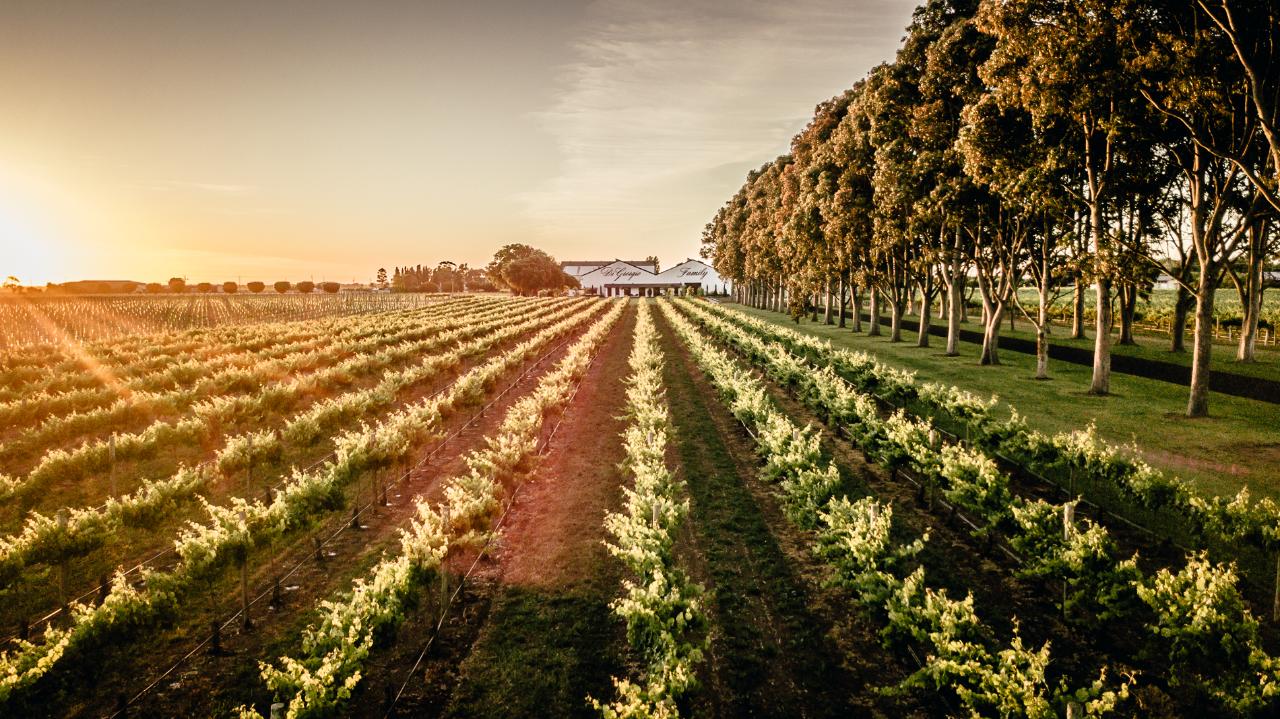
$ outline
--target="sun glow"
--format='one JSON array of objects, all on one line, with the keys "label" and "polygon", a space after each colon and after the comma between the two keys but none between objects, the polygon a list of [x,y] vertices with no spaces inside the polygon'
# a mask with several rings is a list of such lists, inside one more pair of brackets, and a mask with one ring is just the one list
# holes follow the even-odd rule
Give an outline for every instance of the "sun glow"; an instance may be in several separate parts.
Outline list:
[{"label": "sun glow", "polygon": [[62,249],[51,231],[37,223],[31,213],[22,209],[27,203],[14,201],[16,195],[6,191],[5,185],[0,185],[0,275],[17,277],[24,285],[37,285],[60,278],[64,274]]}]

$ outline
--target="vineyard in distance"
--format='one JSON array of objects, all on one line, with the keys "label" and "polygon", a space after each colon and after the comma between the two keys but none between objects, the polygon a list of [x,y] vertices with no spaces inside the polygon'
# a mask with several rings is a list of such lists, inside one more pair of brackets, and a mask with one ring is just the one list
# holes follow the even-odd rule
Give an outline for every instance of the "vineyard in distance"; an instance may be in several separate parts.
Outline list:
[{"label": "vineyard in distance", "polygon": [[[1276,709],[1280,666],[1277,626],[1280,511],[1267,488],[1218,492],[1143,459],[1142,451],[1089,426],[1055,431],[986,396],[903,369],[887,341],[709,297],[614,298],[455,293],[238,313],[219,325],[161,332],[132,329],[105,340],[77,342],[71,317],[60,319],[59,341],[7,350],[0,371],[2,534],[0,541],[0,716],[606,716],[1264,716]],[[81,313],[100,329],[106,315]]]}]

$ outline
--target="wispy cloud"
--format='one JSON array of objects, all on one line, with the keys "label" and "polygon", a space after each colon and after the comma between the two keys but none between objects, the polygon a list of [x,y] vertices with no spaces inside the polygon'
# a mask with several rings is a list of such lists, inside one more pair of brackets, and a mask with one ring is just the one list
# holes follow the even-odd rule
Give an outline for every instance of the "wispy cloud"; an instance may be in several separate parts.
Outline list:
[{"label": "wispy cloud", "polygon": [[224,195],[248,195],[260,189],[255,186],[246,184],[238,184],[169,180],[141,186],[147,189],[166,192],[171,191],[194,191]]},{"label": "wispy cloud", "polygon": [[805,124],[815,104],[849,86],[875,63],[893,56],[915,0],[811,0],[783,3],[749,0],[741,3],[604,0],[592,5],[576,46],[576,60],[560,70],[560,91],[553,107],[538,116],[553,136],[561,158],[559,172],[546,186],[523,196],[528,214],[548,236],[590,238],[598,245],[602,232],[642,249],[636,242],[664,240],[689,248],[698,230],[741,179],[745,170],[785,151],[790,135]]}]

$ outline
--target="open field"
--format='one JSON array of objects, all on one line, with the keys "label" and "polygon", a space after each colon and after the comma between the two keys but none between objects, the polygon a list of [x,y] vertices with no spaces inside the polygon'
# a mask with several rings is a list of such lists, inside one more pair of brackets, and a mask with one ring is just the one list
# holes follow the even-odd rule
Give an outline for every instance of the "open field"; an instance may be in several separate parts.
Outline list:
[{"label": "open field", "polygon": [[[1270,611],[1278,511],[1270,503],[1206,503],[1203,479],[1188,488],[1148,473],[1100,443],[1073,445],[1034,431],[1080,430],[1088,416],[1053,412],[1053,424],[1009,424],[1005,410],[925,379],[937,350],[891,347],[829,330],[696,299],[617,300],[460,295],[411,309],[229,328],[203,345],[191,333],[166,336],[144,357],[106,342],[41,364],[18,362],[0,367],[13,424],[0,435],[0,467],[8,500],[0,517],[0,623],[9,637],[0,665],[0,714],[8,716],[267,716],[276,701],[298,716],[910,716],[989,715],[995,707],[1082,704],[1121,716],[1230,716],[1271,710],[1269,656],[1277,649]],[[1198,635],[1158,631],[1191,605],[1216,610],[1214,635],[1231,635],[1225,656]],[[1072,382],[1066,372],[1059,380],[1027,384],[1009,400],[1028,409]],[[1220,422],[1271,442],[1262,417],[1243,411]],[[1076,504],[1051,483],[1068,464],[1088,502]],[[1164,398],[1136,381],[1115,404],[1151,406]],[[1105,439],[1143,422],[1136,410],[1098,428]],[[978,369],[956,363],[928,377],[958,384]],[[1182,456],[1215,462],[1226,450],[1206,441],[1207,450],[1182,447]],[[1025,369],[1012,364],[991,379],[1020,387]],[[1144,454],[1169,445],[1137,437]],[[1220,491],[1253,482],[1245,471]],[[917,379],[894,371],[916,360]]]},{"label": "open field", "polygon": [[53,296],[23,295],[0,297],[0,352],[19,350],[37,351],[45,345],[59,346],[70,340],[82,343],[257,323],[316,319],[421,307],[442,297],[420,294],[319,293],[285,295],[269,292],[265,294],[214,295],[210,294]]}]

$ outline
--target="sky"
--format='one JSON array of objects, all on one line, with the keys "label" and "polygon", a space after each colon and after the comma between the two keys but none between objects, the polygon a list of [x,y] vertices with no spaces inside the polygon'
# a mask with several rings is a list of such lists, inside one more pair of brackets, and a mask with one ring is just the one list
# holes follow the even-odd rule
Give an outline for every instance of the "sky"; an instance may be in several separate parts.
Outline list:
[{"label": "sky", "polygon": [[192,281],[371,280],[378,267],[452,260],[482,267],[502,244],[524,241],[565,260],[659,257],[665,267],[697,255],[701,229],[753,168],[786,151],[791,137],[807,123],[817,103],[842,91],[897,50],[915,2],[907,0],[799,0],[791,2],[672,0],[497,0],[390,2],[187,0],[5,0],[0,3],[0,273],[33,284],[90,278],[160,281],[179,275]]}]

